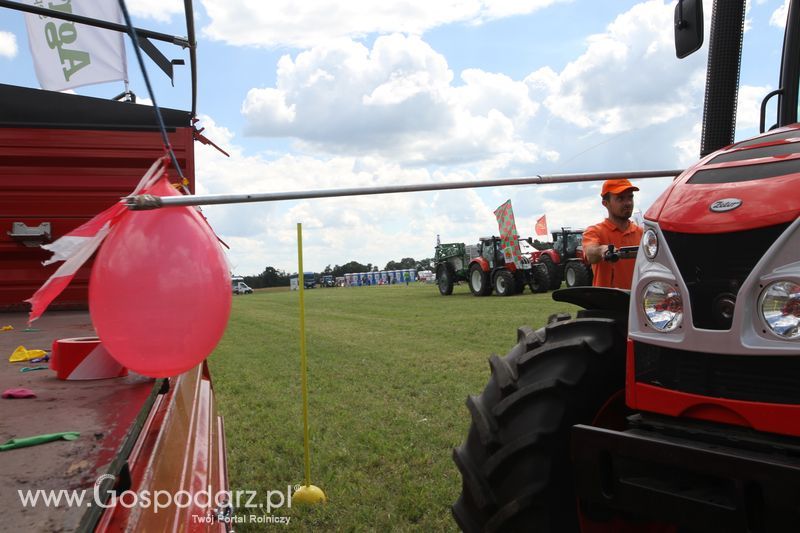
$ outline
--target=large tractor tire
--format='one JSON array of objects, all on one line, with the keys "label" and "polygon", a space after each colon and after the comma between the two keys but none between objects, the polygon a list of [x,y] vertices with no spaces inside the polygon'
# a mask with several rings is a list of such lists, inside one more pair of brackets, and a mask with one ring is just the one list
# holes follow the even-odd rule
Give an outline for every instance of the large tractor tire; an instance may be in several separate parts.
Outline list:
[{"label": "large tractor tire", "polygon": [[453,291],[455,274],[453,267],[450,264],[446,263],[439,266],[437,270],[437,283],[440,294],[444,296],[451,295]]},{"label": "large tractor tire", "polygon": [[540,263],[546,266],[549,279],[549,290],[556,290],[560,288],[562,282],[563,270],[559,265],[556,265],[548,255],[542,254],[539,259]]},{"label": "large tractor tire", "polygon": [[488,273],[483,271],[479,264],[475,263],[470,267],[469,274],[469,286],[471,291],[474,296],[486,296],[491,294],[492,289]]},{"label": "large tractor tire", "polygon": [[498,296],[510,296],[517,293],[516,286],[517,286],[512,273],[507,270],[498,270],[495,274],[493,282],[495,294]]},{"label": "large tractor tire", "polygon": [[525,275],[523,270],[515,270],[514,275],[515,289],[517,294],[524,292],[525,288],[527,284],[527,276]]},{"label": "large tractor tire", "polygon": [[565,268],[564,277],[567,287],[588,286],[592,284],[593,274],[591,267],[582,261],[569,261]]},{"label": "large tractor tire", "polygon": [[532,293],[540,293],[548,291],[550,287],[550,280],[547,269],[535,264],[532,266],[530,288]]},{"label": "large tractor tire", "polygon": [[611,398],[625,386],[625,319],[602,318],[603,313],[580,311],[574,320],[562,315],[555,316],[550,325],[536,331],[524,326],[518,330],[518,342],[504,358],[495,355],[490,358],[491,377],[483,393],[466,399],[472,421],[465,443],[454,450],[453,456],[462,476],[462,494],[452,507],[456,522],[465,532],[575,532],[580,530],[570,454],[571,427],[577,424],[590,424]]}]

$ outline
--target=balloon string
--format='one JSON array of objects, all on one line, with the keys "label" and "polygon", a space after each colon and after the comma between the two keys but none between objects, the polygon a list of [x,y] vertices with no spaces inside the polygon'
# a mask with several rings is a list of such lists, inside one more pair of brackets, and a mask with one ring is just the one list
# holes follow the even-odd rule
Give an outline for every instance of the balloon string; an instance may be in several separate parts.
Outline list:
[{"label": "balloon string", "polygon": [[157,104],[156,98],[146,69],[138,42],[138,38],[136,30],[133,25],[124,0],[118,0],[121,10],[123,14],[137,59],[141,71],[153,106],[164,146],[170,157],[172,163],[182,181],[184,177],[176,156],[172,147],[169,141],[166,129],[160,108]]}]

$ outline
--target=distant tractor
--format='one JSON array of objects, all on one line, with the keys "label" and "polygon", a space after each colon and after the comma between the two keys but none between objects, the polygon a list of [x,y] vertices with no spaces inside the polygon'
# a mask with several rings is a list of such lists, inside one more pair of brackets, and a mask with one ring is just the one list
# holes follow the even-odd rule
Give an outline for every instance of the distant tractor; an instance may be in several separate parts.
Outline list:
[{"label": "distant tractor", "polygon": [[497,296],[509,296],[523,292],[526,285],[535,293],[548,291],[549,282],[546,267],[540,264],[535,265],[531,264],[532,247],[528,240],[520,239],[521,255],[521,269],[513,263],[507,263],[502,249],[502,240],[498,237],[485,237],[475,246],[466,246],[462,243],[441,244],[437,246],[435,256],[437,282],[441,295],[451,295],[455,281],[468,281],[471,293],[476,296],[490,295],[494,291]]},{"label": "distant tractor", "polygon": [[585,258],[582,246],[583,230],[574,230],[567,228],[563,228],[559,231],[552,232],[553,240],[553,248],[534,252],[533,262],[543,264],[547,269],[549,281],[549,288],[553,290],[558,289],[564,281],[568,287],[587,286],[592,284],[593,274],[590,264]]},{"label": "distant tractor", "polygon": [[469,273],[469,266],[471,258],[478,254],[474,245],[467,246],[463,243],[444,243],[436,246],[434,258],[436,281],[441,295],[448,295],[452,294],[454,283],[460,281],[466,281]]}]

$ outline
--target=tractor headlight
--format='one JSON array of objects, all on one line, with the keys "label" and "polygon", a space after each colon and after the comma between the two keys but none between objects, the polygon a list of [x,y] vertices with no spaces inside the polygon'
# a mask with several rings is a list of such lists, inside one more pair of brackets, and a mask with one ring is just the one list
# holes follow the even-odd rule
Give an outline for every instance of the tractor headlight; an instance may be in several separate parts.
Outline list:
[{"label": "tractor headlight", "polygon": [[767,286],[762,293],[760,300],[760,312],[765,323],[772,333],[783,339],[800,340],[800,284],[790,281],[778,281]]},{"label": "tractor headlight", "polygon": [[678,289],[663,281],[655,281],[648,284],[644,289],[642,305],[644,313],[648,322],[652,327],[661,332],[671,332],[681,325],[683,317],[683,305],[682,298]]},{"label": "tractor headlight", "polygon": [[642,246],[645,256],[650,260],[654,259],[657,254],[658,250],[658,238],[656,232],[652,229],[647,229],[643,235],[642,242]]}]

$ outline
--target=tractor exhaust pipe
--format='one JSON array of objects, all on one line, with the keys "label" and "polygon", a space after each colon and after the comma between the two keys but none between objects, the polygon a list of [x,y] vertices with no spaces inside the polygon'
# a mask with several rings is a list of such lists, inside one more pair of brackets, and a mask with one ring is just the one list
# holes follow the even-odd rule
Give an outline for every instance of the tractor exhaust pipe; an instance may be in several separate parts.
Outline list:
[{"label": "tractor exhaust pipe", "polygon": [[745,15],[745,0],[714,0],[709,46],[707,74],[700,157],[733,143],[734,139],[742,44]]}]

